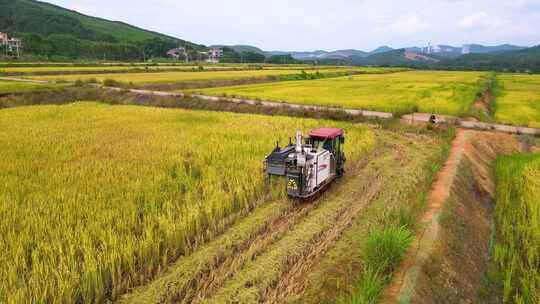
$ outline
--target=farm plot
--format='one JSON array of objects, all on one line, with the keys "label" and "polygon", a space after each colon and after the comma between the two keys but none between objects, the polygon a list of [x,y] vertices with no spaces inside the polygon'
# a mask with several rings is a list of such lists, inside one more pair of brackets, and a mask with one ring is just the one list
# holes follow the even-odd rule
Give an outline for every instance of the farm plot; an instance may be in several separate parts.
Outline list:
[{"label": "farm plot", "polygon": [[53,85],[49,84],[32,83],[24,82],[4,81],[0,81],[0,94],[25,92],[41,90],[53,87]]},{"label": "farm plot", "polygon": [[540,154],[526,154],[525,155],[503,156],[497,159],[495,166],[495,170],[497,186],[497,201],[495,218],[497,234],[493,255],[493,262],[495,269],[495,274],[492,281],[496,284],[493,289],[498,291],[504,303],[538,303],[540,299],[540,273],[538,267],[540,261]]},{"label": "farm plot", "polygon": [[[166,65],[144,66],[131,66],[127,65],[125,66],[52,66],[21,67],[6,67],[4,68],[0,67],[0,75],[24,74],[57,73],[59,74],[66,73],[76,74],[78,72],[82,73],[116,71],[114,72],[119,72],[142,71],[147,70],[151,71],[160,70],[169,70],[190,71],[197,70],[200,66]],[[236,67],[222,66],[202,66],[205,68],[214,70],[223,69],[231,69]]]},{"label": "farm plot", "polygon": [[301,81],[278,83],[212,88],[196,91],[206,94],[236,96],[241,96],[266,100],[357,109],[363,109],[393,112],[411,112],[415,111],[456,115],[467,115],[480,89],[480,82],[485,73],[467,72],[437,72],[413,71],[409,72],[376,75],[364,75],[309,81]]},{"label": "farm plot", "polygon": [[495,107],[495,111],[494,115],[496,120],[500,122],[540,128],[540,75],[510,74],[501,74],[497,76],[497,83]]},{"label": "farm plot", "polygon": [[[204,72],[174,72],[152,73],[109,74],[83,75],[71,75],[45,76],[31,77],[34,79],[52,81],[66,81],[87,80],[94,79],[100,82],[109,79],[124,83],[143,84],[169,83],[178,82],[216,81],[225,80],[235,80],[253,78],[262,78],[276,76],[295,75],[301,72],[297,70],[250,70],[246,71],[226,71]],[[328,73],[333,70],[325,70],[324,72]],[[309,71],[309,73],[315,73],[315,71]],[[339,69],[334,72],[343,71]]]},{"label": "farm plot", "polygon": [[261,207],[283,199],[284,185],[279,181],[267,183],[261,171],[263,157],[273,148],[276,139],[286,140],[297,128],[304,130],[323,125],[344,127],[350,144],[347,149],[348,158],[353,163],[374,147],[374,132],[364,126],[317,120],[123,106],[113,106],[91,103],[76,103],[71,105],[25,107],[0,110],[0,144],[2,151],[0,162],[0,249],[0,302],[15,303],[27,302],[48,303],[102,302],[109,298],[114,299],[128,288],[141,284],[151,278],[173,260],[191,252],[228,226],[230,222]]}]

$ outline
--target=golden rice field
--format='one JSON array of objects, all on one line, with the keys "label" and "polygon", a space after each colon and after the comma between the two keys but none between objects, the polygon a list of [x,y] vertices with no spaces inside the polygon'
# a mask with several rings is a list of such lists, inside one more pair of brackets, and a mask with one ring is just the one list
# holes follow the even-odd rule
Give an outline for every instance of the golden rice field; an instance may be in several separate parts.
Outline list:
[{"label": "golden rice field", "polygon": [[499,74],[497,77],[497,90],[494,115],[496,120],[505,123],[521,125],[540,128],[540,75],[512,74]]},{"label": "golden rice field", "polygon": [[[0,74],[21,73],[32,73],[55,72],[61,73],[62,72],[80,72],[103,71],[125,71],[146,69],[151,70],[157,70],[170,69],[191,71],[199,68],[199,66],[189,65],[156,65],[154,66],[48,66],[26,67],[0,67]],[[213,69],[229,69],[234,68],[229,66],[204,66],[204,68]]]},{"label": "golden rice field", "polygon": [[476,72],[409,71],[400,73],[359,75],[354,76],[306,81],[299,81],[212,88],[195,91],[207,94],[237,96],[292,103],[316,105],[395,112],[410,112],[414,111],[458,115],[464,115],[468,113],[480,88],[480,79],[486,73]]},{"label": "golden rice field", "polygon": [[40,90],[54,86],[49,84],[31,83],[23,82],[5,81],[0,81],[0,94],[11,93],[26,92]]},{"label": "golden rice field", "polygon": [[[224,71],[202,72],[195,72],[191,73],[183,72],[144,73],[107,74],[98,74],[86,75],[82,74],[66,75],[42,76],[30,77],[34,79],[52,81],[70,81],[95,79],[100,82],[110,79],[125,83],[146,84],[181,82],[212,81],[227,80],[234,80],[252,78],[261,78],[273,76],[293,75],[301,73],[299,70],[246,70],[242,71]],[[344,71],[341,69],[335,70],[323,70],[327,73],[331,72]],[[317,71],[309,71],[309,73],[313,73]]]},{"label": "golden rice field", "polygon": [[346,131],[348,141],[356,143],[347,147],[347,159],[355,160],[372,148],[375,140],[372,131],[360,125],[319,120],[129,106],[116,106],[83,102],[60,106],[33,106],[0,110],[0,144],[2,155],[0,159],[0,219],[0,303],[93,303],[113,299],[130,287],[139,284],[173,260],[187,252],[222,229],[227,221],[273,199],[284,197],[284,185],[277,183],[267,184],[261,171],[263,157],[273,149],[276,139],[286,140],[297,128],[305,130],[323,125],[343,127]]},{"label": "golden rice field", "polygon": [[524,154],[526,155],[504,156],[497,159],[495,166],[497,186],[496,225],[497,234],[493,256],[493,260],[497,273],[494,281],[497,285],[496,289],[500,291],[504,303],[540,303],[540,274],[539,270],[540,260],[540,154]]}]

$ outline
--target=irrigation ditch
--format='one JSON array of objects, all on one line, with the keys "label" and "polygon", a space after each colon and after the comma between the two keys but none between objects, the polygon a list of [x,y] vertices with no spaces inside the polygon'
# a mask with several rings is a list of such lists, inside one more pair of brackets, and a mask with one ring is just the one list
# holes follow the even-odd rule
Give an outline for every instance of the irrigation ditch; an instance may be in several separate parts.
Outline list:
[{"label": "irrigation ditch", "polygon": [[468,130],[460,130],[452,146],[450,155],[444,167],[439,173],[430,193],[426,210],[421,219],[422,228],[418,233],[412,245],[385,292],[382,303],[485,303],[484,284],[484,277],[486,273],[490,256],[490,241],[493,228],[491,224],[493,219],[495,187],[490,167],[492,161],[500,154],[518,153],[521,145],[515,136],[501,133],[490,133]]}]

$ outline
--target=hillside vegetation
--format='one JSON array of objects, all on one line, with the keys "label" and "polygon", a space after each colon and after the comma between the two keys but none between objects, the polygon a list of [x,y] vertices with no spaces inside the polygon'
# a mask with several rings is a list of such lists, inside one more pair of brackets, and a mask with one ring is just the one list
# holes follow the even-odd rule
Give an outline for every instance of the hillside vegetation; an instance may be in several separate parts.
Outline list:
[{"label": "hillside vegetation", "polygon": [[32,0],[0,0],[0,31],[5,31],[22,38],[25,45],[25,52],[36,55],[51,56],[62,56],[70,58],[100,58],[122,60],[132,60],[142,58],[144,51],[148,57],[164,53],[163,51],[181,45],[191,48],[200,47],[195,44],[172,37],[138,28],[121,22],[116,22],[88,16],[50,4]]}]

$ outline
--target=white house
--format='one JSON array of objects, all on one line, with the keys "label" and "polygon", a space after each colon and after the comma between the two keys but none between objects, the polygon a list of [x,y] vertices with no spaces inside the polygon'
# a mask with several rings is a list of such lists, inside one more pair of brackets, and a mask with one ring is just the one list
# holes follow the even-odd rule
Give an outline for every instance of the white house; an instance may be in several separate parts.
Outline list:
[{"label": "white house", "polygon": [[19,56],[22,51],[23,46],[22,41],[21,39],[16,38],[12,37],[11,39],[7,33],[0,32],[0,48],[2,53],[7,55],[10,54],[15,54],[13,55]]},{"label": "white house", "polygon": [[206,61],[209,63],[219,63],[219,58],[223,57],[223,50],[220,48],[212,48],[208,50],[207,55],[208,53],[208,58]]}]

